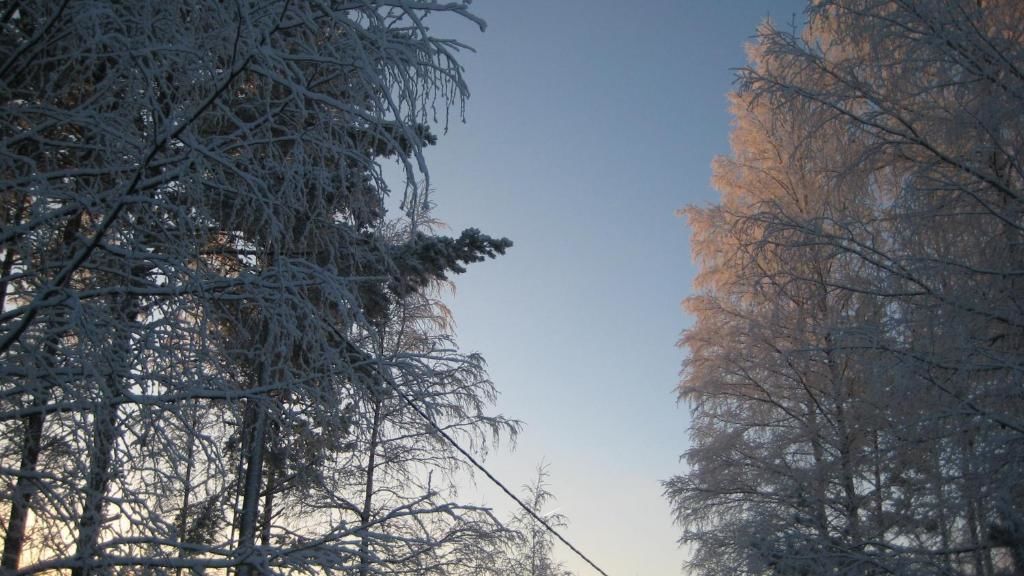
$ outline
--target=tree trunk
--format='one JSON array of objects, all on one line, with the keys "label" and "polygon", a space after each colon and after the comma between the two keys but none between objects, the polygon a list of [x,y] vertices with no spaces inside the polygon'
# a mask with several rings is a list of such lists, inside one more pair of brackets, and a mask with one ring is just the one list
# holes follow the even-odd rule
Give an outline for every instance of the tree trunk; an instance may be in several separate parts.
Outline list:
[{"label": "tree trunk", "polygon": [[982,521],[979,512],[979,504],[980,496],[978,489],[978,481],[972,463],[975,456],[974,451],[974,438],[971,430],[966,429],[962,432],[960,458],[960,471],[962,479],[962,497],[966,505],[965,513],[967,526],[967,535],[971,549],[971,556],[974,573],[980,576],[988,576],[984,555],[988,554],[987,550],[983,548],[980,531]]},{"label": "tree trunk", "polygon": [[[12,503],[7,521],[2,556],[0,556],[0,573],[15,573],[20,565],[20,557],[24,547],[24,540],[32,498],[37,488],[37,481],[35,477],[42,448],[42,437],[45,421],[45,413],[41,410],[49,401],[49,385],[41,382],[33,395],[32,405],[33,413],[23,419],[24,429],[22,440],[22,455],[19,465],[19,475],[12,494]],[[62,234],[62,252],[66,253],[77,237],[82,221],[82,213],[78,212],[67,223]],[[14,260],[14,252],[8,246],[2,266],[2,277],[7,278],[13,268]],[[44,345],[45,357],[50,363],[55,356],[59,336],[54,335]],[[6,303],[7,282],[3,280],[0,284],[0,314],[4,311]],[[22,202],[15,217],[16,221],[20,221],[26,202]]]},{"label": "tree trunk", "polygon": [[114,450],[119,433],[118,410],[123,398],[122,388],[132,369],[131,350],[131,324],[138,319],[135,297],[129,295],[115,302],[116,314],[120,321],[120,333],[115,332],[111,344],[115,356],[110,369],[110,375],[102,381],[100,389],[101,396],[94,409],[93,418],[94,429],[85,489],[85,500],[78,528],[75,557],[79,564],[72,569],[71,576],[88,576],[93,573],[91,565],[96,555],[100,535],[104,522],[104,510],[107,490],[111,479]]},{"label": "tree trunk", "polygon": [[237,572],[238,576],[253,576],[255,563],[251,557],[255,552],[255,547],[261,489],[263,478],[263,464],[265,457],[265,440],[268,414],[263,399],[250,399],[246,400],[246,413],[243,422],[247,423],[246,438],[244,445],[245,469],[242,490],[242,503],[238,523],[238,543],[236,556],[240,563]]},{"label": "tree trunk", "polygon": [[[187,543],[189,518],[188,509],[191,504],[192,485],[191,484],[194,466],[195,450],[195,437],[190,430],[187,436],[186,459],[187,458],[185,476],[183,482],[183,491],[181,509],[177,521],[177,539],[179,543]],[[195,430],[198,426],[198,418],[199,408],[197,400],[192,408],[192,426]],[[184,549],[179,549],[178,559],[183,558],[185,554]],[[179,576],[182,574],[182,569],[178,568],[175,573]]]},{"label": "tree trunk", "polygon": [[112,385],[104,389],[103,397],[95,409],[94,418],[94,443],[91,447],[89,469],[86,480],[85,501],[79,522],[75,556],[78,563],[71,571],[71,576],[88,576],[93,573],[91,565],[97,550],[100,532],[104,521],[103,514],[106,493],[110,478],[110,471],[117,434],[117,424],[118,410],[115,400],[118,394]]},{"label": "tree trunk", "polygon": [[[5,311],[8,282],[9,277],[13,269],[16,253],[12,246],[4,246],[4,259],[2,265],[0,265],[0,314]],[[12,225],[21,223],[26,210],[27,203],[23,199],[19,201],[18,206],[13,215],[4,218],[7,225]],[[72,219],[73,222],[78,219]]]},{"label": "tree trunk", "polygon": [[368,458],[366,483],[364,495],[364,500],[360,516],[360,520],[363,527],[360,540],[360,555],[359,576],[368,576],[370,569],[370,540],[365,530],[371,519],[371,510],[374,491],[374,481],[376,462],[376,450],[379,440],[382,411],[382,402],[375,398]]},{"label": "tree trunk", "polygon": [[[36,488],[35,479],[31,477],[36,471],[41,449],[44,415],[40,410],[25,418],[25,430],[22,442],[22,453],[19,469],[20,473],[12,495],[11,509],[9,514],[0,569],[5,574],[17,572],[23,547],[31,501]],[[38,396],[32,403],[32,409],[42,408],[48,400]]]},{"label": "tree trunk", "polygon": [[[260,523],[260,542],[262,546],[270,546],[271,528],[273,516],[274,497],[277,489],[276,485],[280,463],[276,458],[272,458],[267,464],[265,473],[266,477],[264,493],[264,499]],[[279,427],[277,423],[270,423],[269,436],[267,443],[271,450],[272,455],[277,453],[279,434]]]},{"label": "tree trunk", "polygon": [[874,497],[875,517],[874,538],[879,542],[884,542],[887,529],[884,510],[885,494],[882,479],[880,446],[878,430],[873,430],[872,435],[873,462]]}]

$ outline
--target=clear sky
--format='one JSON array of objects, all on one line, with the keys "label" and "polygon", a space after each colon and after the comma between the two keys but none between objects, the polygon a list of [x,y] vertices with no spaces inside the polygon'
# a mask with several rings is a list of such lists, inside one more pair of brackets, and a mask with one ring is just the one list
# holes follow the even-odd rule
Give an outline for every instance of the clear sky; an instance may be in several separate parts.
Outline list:
[{"label": "clear sky", "polygon": [[[613,576],[680,574],[684,556],[659,482],[684,469],[678,458],[687,445],[688,408],[676,405],[674,389],[683,355],[674,344],[689,321],[678,305],[690,290],[694,272],[685,223],[674,212],[685,204],[710,202],[716,197],[709,184],[711,158],[728,151],[729,117],[725,95],[732,87],[733,69],[745,63],[744,46],[765,16],[787,25],[804,6],[796,0],[647,0],[632,2],[601,0],[477,0],[473,10],[489,23],[484,35],[467,26],[436,26],[477,48],[463,57],[471,92],[464,124],[455,122],[428,155],[437,216],[457,231],[470,226],[513,239],[516,246],[505,256],[456,278],[457,291],[452,300],[461,347],[483,353],[501,394],[498,410],[527,424],[515,451],[500,450],[487,457],[488,467],[513,487],[527,482],[540,459],[550,462],[551,488],[571,523],[565,534]],[[510,506],[478,476],[479,492],[467,491],[504,513]],[[579,575],[594,573],[560,547],[559,556]]]}]

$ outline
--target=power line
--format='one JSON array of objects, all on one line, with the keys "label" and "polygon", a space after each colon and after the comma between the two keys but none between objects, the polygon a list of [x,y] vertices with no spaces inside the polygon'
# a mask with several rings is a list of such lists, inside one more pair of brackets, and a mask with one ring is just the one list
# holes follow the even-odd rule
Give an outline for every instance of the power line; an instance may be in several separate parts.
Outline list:
[{"label": "power line", "polygon": [[554,528],[544,519],[528,506],[503,483],[490,472],[467,451],[459,445],[455,439],[446,432],[424,411],[411,400],[394,382],[390,382],[392,388],[403,401],[418,414],[438,433],[458,451],[464,456],[479,470],[534,519],[577,555],[603,576],[610,576]]},{"label": "power line", "polygon": [[[417,405],[390,376],[387,370],[375,366],[376,375],[392,389],[406,404],[429,424],[431,428],[441,436],[527,513],[573,552],[603,576],[610,576],[601,568],[526,504],[503,483],[488,470],[470,453],[465,449],[450,435],[435,422],[433,418]],[[348,352],[360,359],[366,359],[367,355],[352,344],[348,340],[337,328],[331,327],[332,331],[337,335],[345,345]]]}]

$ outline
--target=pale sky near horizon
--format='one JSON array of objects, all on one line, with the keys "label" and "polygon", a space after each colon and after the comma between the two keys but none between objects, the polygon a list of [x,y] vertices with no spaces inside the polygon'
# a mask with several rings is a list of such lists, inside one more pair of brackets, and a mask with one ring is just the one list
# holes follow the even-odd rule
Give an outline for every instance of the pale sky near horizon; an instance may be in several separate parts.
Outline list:
[{"label": "pale sky near horizon", "polygon": [[[612,576],[668,576],[680,574],[685,556],[659,482],[685,470],[678,458],[687,446],[688,407],[676,404],[674,391],[683,354],[674,344],[689,321],[678,305],[690,292],[694,271],[685,222],[674,214],[679,207],[716,199],[709,183],[713,156],[728,152],[729,115],[726,94],[732,89],[733,69],[745,64],[744,46],[766,16],[781,26],[800,19],[804,2],[793,0],[647,0],[635,2],[600,0],[477,0],[472,10],[489,23],[483,35],[470,26],[435,25],[478,50],[462,56],[471,93],[464,125],[456,121],[428,154],[436,216],[456,232],[470,226],[516,242],[508,254],[455,278],[457,290],[451,301],[462,349],[482,352],[501,395],[496,409],[527,424],[513,452],[503,447],[488,456],[486,465],[515,489],[531,479],[538,461],[547,460],[558,510],[571,520],[565,534]],[[478,488],[465,491],[506,515],[512,506],[478,474]],[[557,555],[579,576],[595,573],[559,545]]]}]

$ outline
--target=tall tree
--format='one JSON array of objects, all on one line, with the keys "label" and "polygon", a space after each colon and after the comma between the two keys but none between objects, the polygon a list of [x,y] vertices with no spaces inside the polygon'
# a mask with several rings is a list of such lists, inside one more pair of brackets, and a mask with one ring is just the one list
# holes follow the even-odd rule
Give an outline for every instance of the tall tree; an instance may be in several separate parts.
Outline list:
[{"label": "tall tree", "polygon": [[732,158],[716,166],[716,181],[723,194],[722,206],[689,210],[701,266],[700,294],[687,302],[698,321],[681,342],[691,350],[680,391],[694,404],[694,447],[687,455],[692,469],[666,484],[688,541],[697,546],[692,565],[705,573],[996,574],[1020,571],[1021,461],[1020,347],[1019,262],[1024,125],[1020,110],[1024,59],[1019,2],[925,2],[837,0],[813,3],[808,26],[799,36],[764,26],[751,53],[753,65],[742,71]]},{"label": "tall tree", "polygon": [[[437,237],[421,226],[427,171],[422,149],[436,141],[427,125],[436,110],[462,104],[467,92],[455,54],[464,45],[432,36],[425,18],[446,13],[480,24],[464,3],[378,1],[355,4],[273,0],[224,4],[178,0],[167,2],[0,2],[0,122],[3,228],[0,232],[3,308],[0,312],[0,488],[6,497],[2,569],[27,573],[66,569],[76,574],[229,569],[239,572],[352,569],[364,557],[356,543],[382,526],[380,515],[353,518],[332,502],[307,518],[283,513],[282,502],[293,502],[361,437],[367,401],[399,388],[424,401],[418,390],[441,386],[444,398],[464,410],[441,413],[472,429],[509,427],[481,412],[491,397],[478,360],[447,350],[383,346],[395,307],[469,264],[501,253],[511,244],[471,229],[456,238]],[[407,174],[400,216],[387,215],[382,162],[396,160]],[[400,505],[390,514],[421,518],[455,510],[446,502],[426,509]],[[406,221],[401,236],[387,232],[395,219]]]}]

